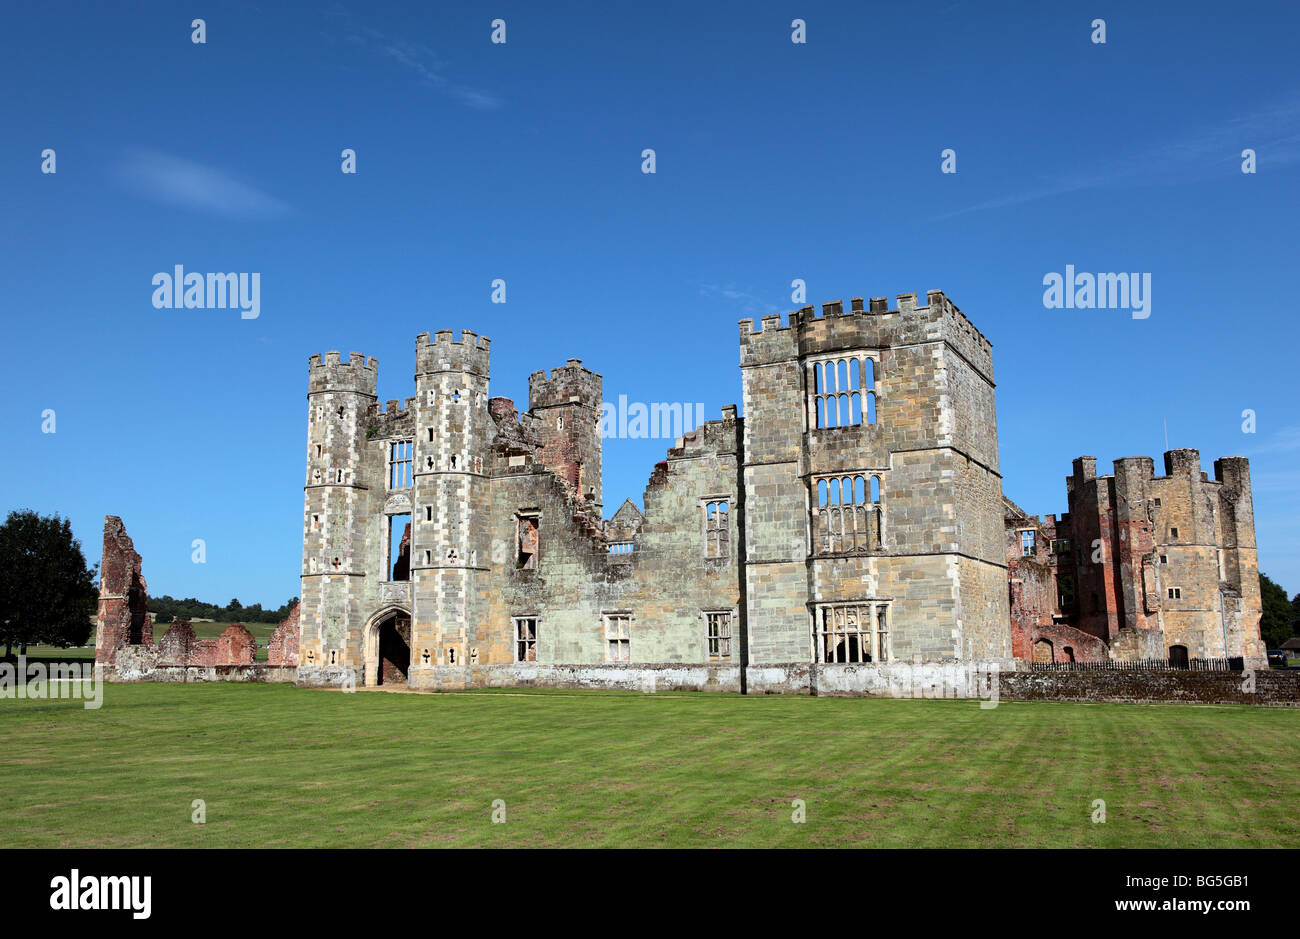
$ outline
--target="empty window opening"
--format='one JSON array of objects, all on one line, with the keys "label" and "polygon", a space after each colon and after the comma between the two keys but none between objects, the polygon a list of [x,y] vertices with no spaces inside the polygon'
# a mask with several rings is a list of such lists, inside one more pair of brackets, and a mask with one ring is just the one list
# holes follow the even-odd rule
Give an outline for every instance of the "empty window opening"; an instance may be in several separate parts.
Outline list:
[{"label": "empty window opening", "polygon": [[341,405],[337,407],[337,416],[339,419],[343,419],[345,411],[345,407]]},{"label": "empty window opening", "polygon": [[410,487],[412,479],[412,463],[413,441],[409,440],[392,441],[389,446],[388,475],[388,489],[401,489]]},{"label": "empty window opening", "polygon": [[814,616],[814,643],[818,662],[852,664],[888,661],[889,654],[888,604],[871,601],[848,603],[822,604],[816,608]]},{"label": "empty window opening", "polygon": [[1168,565],[1168,559],[1167,555],[1162,554],[1160,557],[1160,565]]},{"label": "empty window opening", "polygon": [[876,420],[875,361],[865,354],[810,363],[810,402],[813,413],[813,426],[819,428],[874,424]]},{"label": "empty window opening", "polygon": [[520,513],[517,517],[517,548],[516,565],[517,569],[534,570],[538,569],[539,539],[539,515],[532,513]]},{"label": "empty window opening", "polygon": [[1170,530],[1170,537],[1175,539],[1179,537],[1179,529],[1176,527],[1172,527]]},{"label": "empty window opening", "polygon": [[1035,552],[1035,532],[1032,530],[1025,530],[1020,533],[1021,537],[1021,546],[1022,556],[1033,556]]},{"label": "empty window opening", "polygon": [[425,506],[425,521],[432,521],[432,506]]},{"label": "empty window opening", "polygon": [[516,651],[516,662],[537,662],[537,639],[538,617],[516,617],[514,621],[515,625]]},{"label": "empty window opening", "polygon": [[344,483],[344,470],[340,469],[336,471],[336,483]]},{"label": "empty window opening", "polygon": [[388,568],[391,573],[390,581],[405,581],[409,579],[411,552],[411,518],[408,513],[388,516]]},{"label": "empty window opening", "polygon": [[321,458],[323,454],[323,449],[321,444],[316,444],[316,457]]},{"label": "empty window opening", "polygon": [[431,427],[427,429],[428,442],[434,442],[434,429]]},{"label": "empty window opening", "polygon": [[1154,505],[1157,507],[1161,507],[1161,498],[1157,497],[1154,501]]},{"label": "empty window opening", "polygon": [[730,553],[729,501],[720,499],[706,502],[704,507],[705,521],[705,557],[712,559],[727,559]]},{"label": "empty window opening", "polygon": [[1169,599],[1181,599],[1181,587],[1170,587],[1167,591],[1167,595]]},{"label": "empty window opening", "polygon": [[709,661],[730,661],[732,654],[732,611],[706,612],[707,630],[707,657]]},{"label": "empty window opening", "polygon": [[631,615],[626,613],[604,614],[606,643],[606,661],[613,662],[630,662],[630,627]]},{"label": "empty window opening", "polygon": [[634,546],[632,542],[613,542],[608,545],[608,554],[613,555],[626,556],[633,554]]},{"label": "empty window opening", "polygon": [[450,455],[450,468],[454,470],[457,468],[457,455]]},{"label": "empty window opening", "polygon": [[452,665],[456,664],[456,651],[454,647],[447,649],[447,656],[448,664]]},{"label": "empty window opening", "polygon": [[816,480],[816,503],[814,521],[814,538],[818,553],[834,553],[875,550],[883,547],[884,516],[882,486],[879,476],[850,475],[839,477],[825,477]]},{"label": "empty window opening", "polygon": [[320,518],[319,514],[313,514],[311,522],[311,530],[318,530],[320,526]]}]

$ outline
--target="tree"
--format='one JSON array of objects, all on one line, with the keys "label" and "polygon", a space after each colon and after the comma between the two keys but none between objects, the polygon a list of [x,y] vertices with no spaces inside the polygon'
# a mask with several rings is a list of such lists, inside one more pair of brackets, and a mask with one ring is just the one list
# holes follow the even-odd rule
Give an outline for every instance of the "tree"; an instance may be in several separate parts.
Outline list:
[{"label": "tree", "polygon": [[88,568],[80,544],[73,536],[70,523],[57,515],[45,517],[29,510],[11,512],[0,529],[0,638],[5,643],[7,656],[16,643],[24,653],[29,643],[44,643],[62,647],[87,644],[97,603],[94,568]]},{"label": "tree", "polygon": [[1284,588],[1275,583],[1264,574],[1260,573],[1260,588],[1263,612],[1260,623],[1261,635],[1268,649],[1276,649],[1294,634],[1294,625],[1295,609]]}]

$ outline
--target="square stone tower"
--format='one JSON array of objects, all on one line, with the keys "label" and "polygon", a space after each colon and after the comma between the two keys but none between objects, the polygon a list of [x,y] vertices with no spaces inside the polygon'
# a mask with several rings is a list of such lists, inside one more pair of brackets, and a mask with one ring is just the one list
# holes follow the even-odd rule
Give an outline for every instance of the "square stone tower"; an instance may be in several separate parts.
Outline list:
[{"label": "square stone tower", "polygon": [[763,317],[761,332],[742,319],[740,335],[744,413],[745,599],[748,621],[748,661],[753,664],[1003,659],[1011,654],[991,344],[940,291],[930,291],[926,306],[917,306],[915,293],[902,295],[893,311],[885,299],[853,300],[849,312],[838,302],[794,312],[783,328],[780,316]]}]

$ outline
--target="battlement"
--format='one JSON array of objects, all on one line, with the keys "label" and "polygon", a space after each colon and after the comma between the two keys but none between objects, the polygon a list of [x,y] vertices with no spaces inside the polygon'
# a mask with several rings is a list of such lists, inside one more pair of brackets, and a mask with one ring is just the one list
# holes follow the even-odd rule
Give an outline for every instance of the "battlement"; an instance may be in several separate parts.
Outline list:
[{"label": "battlement", "polygon": [[391,398],[381,405],[378,401],[372,406],[372,410],[375,415],[381,415],[389,417],[403,417],[412,410],[416,398],[412,396],[401,400]]},{"label": "battlement", "polygon": [[780,313],[761,317],[761,329],[756,329],[752,317],[738,321],[742,365],[758,365],[795,359],[801,356],[857,347],[880,348],[923,341],[945,340],[992,379],[992,344],[942,291],[932,290],[927,292],[927,305],[918,306],[916,293],[898,294],[896,307],[889,310],[887,298],[871,298],[868,306],[861,297],[852,298],[847,313],[841,300],[824,303],[819,314],[812,304],[788,314],[788,325],[783,326]]},{"label": "battlement", "polygon": [[404,401],[390,400],[382,404],[377,401],[370,404],[365,416],[366,433],[368,439],[379,438],[402,437],[413,435],[415,424],[415,397],[408,397]]},{"label": "battlement", "polygon": [[359,352],[350,352],[348,361],[341,361],[339,351],[328,351],[325,355],[313,354],[309,361],[309,393],[342,391],[375,396],[377,391],[378,360],[374,357],[368,358]]},{"label": "battlement", "polygon": [[465,372],[485,377],[489,376],[490,338],[481,336],[468,329],[463,330],[459,338],[453,338],[454,334],[451,329],[441,329],[434,332],[432,342],[428,332],[419,333],[416,338],[417,373],[445,371]]},{"label": "battlement", "polygon": [[554,369],[548,374],[546,370],[535,370],[529,377],[529,410],[575,403],[600,410],[603,380],[601,375],[583,367],[580,359],[570,358],[565,365]]},{"label": "battlement", "polygon": [[[1163,454],[1164,476],[1156,475],[1154,458],[1143,456],[1120,457],[1113,460],[1113,474],[1097,476],[1096,467],[1097,459],[1088,455],[1074,459],[1072,474],[1066,478],[1068,492],[1080,485],[1086,486],[1100,480],[1113,479],[1121,486],[1132,480],[1146,481],[1179,478],[1202,482],[1210,482],[1206,473],[1201,470],[1200,454],[1197,449],[1181,448],[1167,451]],[[1214,481],[1238,487],[1249,484],[1249,460],[1244,457],[1229,456],[1214,460]]]}]

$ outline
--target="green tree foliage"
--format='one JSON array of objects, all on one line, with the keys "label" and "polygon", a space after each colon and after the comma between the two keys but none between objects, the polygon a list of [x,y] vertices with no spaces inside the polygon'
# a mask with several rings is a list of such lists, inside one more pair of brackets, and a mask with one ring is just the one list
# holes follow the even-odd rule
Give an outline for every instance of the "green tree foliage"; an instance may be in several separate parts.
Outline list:
[{"label": "green tree foliage", "polygon": [[192,597],[179,600],[167,595],[149,598],[148,609],[153,614],[155,623],[169,623],[177,619],[209,619],[221,622],[255,622],[278,623],[287,617],[289,612],[298,601],[298,597],[292,597],[278,609],[263,609],[259,603],[246,607],[234,598],[225,606],[202,602]]},{"label": "green tree foliage", "polygon": [[1268,649],[1274,649],[1296,634],[1295,622],[1297,610],[1294,602],[1288,599],[1286,590],[1262,573],[1260,573],[1260,587],[1263,613],[1260,624],[1261,634]]},{"label": "green tree foliage", "polygon": [[89,639],[97,602],[94,568],[88,568],[80,544],[73,536],[70,523],[57,515],[43,517],[32,511],[11,511],[0,529],[0,639],[5,645],[7,655],[16,643],[24,652],[28,644],[41,643],[62,647],[85,645]]}]

